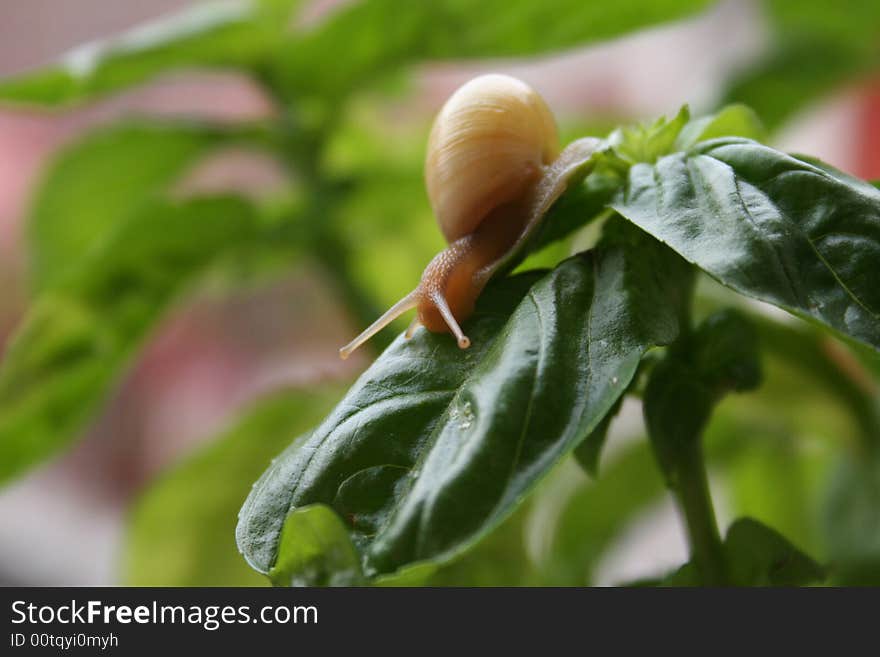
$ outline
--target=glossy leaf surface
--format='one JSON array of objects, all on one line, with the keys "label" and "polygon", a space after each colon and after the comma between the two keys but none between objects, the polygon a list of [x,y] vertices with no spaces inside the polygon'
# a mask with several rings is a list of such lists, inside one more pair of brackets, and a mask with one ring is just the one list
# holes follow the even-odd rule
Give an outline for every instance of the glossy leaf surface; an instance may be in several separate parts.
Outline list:
[{"label": "glossy leaf surface", "polygon": [[474,317],[464,326],[474,345],[460,352],[449,337],[420,331],[412,341],[397,340],[360,379],[337,408],[303,446],[286,452],[259,482],[244,507],[238,531],[239,544],[252,566],[267,573],[279,557],[280,528],[291,509],[318,503],[331,505],[348,523],[368,576],[390,573],[415,562],[446,560],[474,542],[506,517],[543,474],[596,427],[629,382],[646,348],[671,341],[677,335],[681,280],[688,280],[691,271],[677,256],[624,223],[617,223],[601,249],[572,258],[538,280],[534,273],[498,281],[483,294]]},{"label": "glossy leaf surface", "polygon": [[690,151],[668,155],[653,165],[643,163],[632,166],[626,187],[612,204],[620,213],[726,285],[739,292],[779,306],[795,314],[822,323],[851,338],[880,349],[880,241],[880,193],[876,188],[827,167],[821,168],[745,139],[721,139],[702,143]]}]

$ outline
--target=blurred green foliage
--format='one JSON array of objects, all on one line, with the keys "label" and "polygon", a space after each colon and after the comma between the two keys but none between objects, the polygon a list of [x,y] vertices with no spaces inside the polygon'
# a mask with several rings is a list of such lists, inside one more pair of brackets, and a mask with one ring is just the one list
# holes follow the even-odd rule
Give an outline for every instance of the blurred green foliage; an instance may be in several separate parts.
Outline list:
[{"label": "blurred green foliage", "polygon": [[[209,67],[237,69],[253,77],[279,105],[279,116],[269,121],[235,126],[147,119],[96,129],[63,150],[43,177],[30,214],[27,232],[34,300],[0,364],[0,481],[10,480],[75,441],[163,315],[194,284],[241,254],[275,263],[296,252],[317,265],[361,324],[412,287],[426,261],[443,245],[424,196],[421,172],[426,125],[377,120],[387,109],[383,83],[423,60],[518,57],[556,52],[691,15],[712,3],[680,0],[425,2],[365,0],[338,7],[316,25],[287,27],[300,4],[292,0],[244,1],[203,5],[118,38],[85,46],[47,70],[0,82],[0,101],[57,107],[86,102],[175,70]],[[702,282],[697,317],[735,304],[757,328],[765,380],[759,392],[724,399],[708,422],[705,439],[710,477],[719,479],[731,517],[751,516],[722,533],[737,556],[736,583],[790,584],[816,581],[822,573],[805,552],[829,565],[830,582],[876,583],[880,566],[880,457],[880,358],[869,348],[836,344],[816,328],[791,323]],[[257,584],[265,581],[248,568],[232,543],[236,513],[252,483],[282,448],[321,419],[339,392],[289,393],[265,400],[204,448],[160,476],[143,492],[131,511],[123,574],[127,583],[155,585]],[[644,439],[629,445],[609,414],[586,456],[592,478],[564,459],[514,513],[480,543],[448,564],[414,568],[385,583],[578,585],[596,582],[598,566],[634,520],[663,500],[664,486]],[[737,104],[692,121],[685,110],[674,119],[618,131],[609,138],[625,168],[708,139],[732,135],[761,140],[806,104],[880,69],[880,3],[870,0],[844,2],[766,0],[760,4],[773,38],[764,57],[726,83],[726,100]],[[262,149],[289,173],[290,187],[272,199],[249,201],[229,196],[180,200],[174,183],[206,157],[229,146]],[[561,199],[525,268],[557,265],[583,236],[569,234],[588,219],[598,218],[622,180],[611,157],[605,170]],[[335,519],[325,507],[311,507],[284,530],[315,539],[292,541],[272,579],[289,584],[304,567],[326,584],[350,555]],[[607,429],[610,449],[597,468]],[[338,534],[333,552],[321,540]],[[628,392],[642,393],[638,376]],[[565,131],[580,137],[583,125]]]},{"label": "blurred green foliage", "polygon": [[138,123],[122,123],[92,132],[78,143],[68,147],[54,162],[42,181],[28,226],[31,247],[31,271],[34,287],[41,290],[58,283],[106,234],[138,212],[144,203],[165,192],[198,157],[222,145],[224,136],[221,130],[196,123],[169,125],[145,121]]},{"label": "blurred green foliage", "polygon": [[235,426],[157,477],[133,504],[128,521],[129,529],[124,553],[122,577],[125,584],[136,586],[258,586],[267,582],[245,563],[235,545],[234,533],[238,512],[252,484],[273,458],[290,443],[291,436],[306,430],[330,408],[338,395],[335,389],[278,393],[264,400],[245,412]]},{"label": "blurred green foliage", "polygon": [[822,98],[844,85],[869,80],[880,67],[880,4],[871,0],[847,0],[833,5],[823,0],[764,0],[759,5],[768,21],[770,30],[770,45],[764,56],[729,82],[725,102],[742,102],[752,107],[770,129],[775,129],[806,104]]}]

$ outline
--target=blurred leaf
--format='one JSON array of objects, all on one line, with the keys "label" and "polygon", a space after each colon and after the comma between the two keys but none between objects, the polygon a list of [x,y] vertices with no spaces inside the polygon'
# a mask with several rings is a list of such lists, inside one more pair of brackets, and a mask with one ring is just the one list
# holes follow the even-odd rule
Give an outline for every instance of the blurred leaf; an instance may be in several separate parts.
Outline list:
[{"label": "blurred leaf", "polygon": [[422,583],[432,586],[476,586],[480,587],[495,586],[537,586],[546,584],[528,554],[526,542],[526,523],[535,498],[541,493],[538,492],[506,519],[490,534],[472,548],[450,562],[438,567]]},{"label": "blurred leaf", "polygon": [[605,444],[610,425],[619,412],[625,395],[621,395],[609,411],[595,428],[573,452],[575,458],[587,474],[595,478],[598,474],[598,468],[601,452]]},{"label": "blurred leaf", "polygon": [[464,324],[474,346],[462,353],[448,336],[421,331],[410,342],[399,338],[360,379],[339,406],[301,449],[287,454],[265,473],[243,509],[237,534],[239,544],[252,566],[266,573],[275,562],[282,523],[290,509],[317,503],[329,504],[351,522],[351,532],[368,576],[390,573],[417,561],[448,561],[498,525],[548,469],[592,430],[621,394],[648,346],[675,339],[681,280],[689,279],[690,269],[667,249],[620,221],[601,250],[568,260],[538,281],[535,273],[498,280],[481,295],[475,316]]},{"label": "blurred leaf", "polygon": [[[278,72],[284,86],[293,93],[309,92],[326,97],[335,97],[394,67],[424,59],[521,56],[562,50],[593,41],[614,37],[636,29],[686,16],[710,5],[707,0],[621,0],[612,4],[564,0],[551,3],[540,3],[529,0],[440,0],[433,2],[401,2],[397,0],[364,0],[338,11],[317,27],[303,32],[289,42]],[[346,57],[335,58],[332,65],[320,65],[329,55],[344,52]]]},{"label": "blurred leaf", "polygon": [[727,102],[742,102],[754,108],[771,129],[777,128],[795,112],[806,104],[817,100],[846,84],[877,71],[880,67],[880,7],[875,0],[849,0],[843,4],[833,5],[823,0],[806,0],[794,3],[787,0],[763,0],[772,31],[770,49],[766,56],[732,80],[725,94]]},{"label": "blurred leaf", "polygon": [[741,518],[733,523],[728,530],[725,543],[732,583],[737,586],[798,586],[821,583],[825,577],[825,570],[811,558],[804,554],[784,537],[774,530],[750,518]]},{"label": "blurred leaf", "polygon": [[250,205],[230,197],[177,203],[157,202],[143,206],[142,211],[112,231],[73,275],[34,302],[13,338],[0,365],[0,481],[5,481],[72,442],[157,320],[195,274],[251,239],[258,219]]},{"label": "blurred leaf", "polygon": [[[768,383],[760,395],[748,397],[748,409],[742,409],[742,417],[762,422],[782,435],[812,435],[816,433],[832,438],[831,444],[880,444],[880,406],[877,399],[878,387],[871,379],[871,371],[880,372],[880,352],[871,347],[852,341],[841,344],[819,326],[768,310],[704,275],[698,279],[695,312],[701,315],[732,306],[746,314],[757,331],[769,378]],[[724,405],[738,407],[746,403],[742,398],[725,400]],[[798,408],[796,413],[779,413],[779,407]],[[804,403],[804,395],[808,393],[813,402]]]},{"label": "blurred leaf", "polygon": [[489,535],[469,550],[416,583],[434,586],[581,586],[592,583],[592,572],[599,558],[634,517],[665,491],[646,443],[641,441],[612,458],[599,479],[588,479],[578,467],[568,459],[560,463],[517,510]]},{"label": "blurred leaf", "polygon": [[762,372],[758,333],[751,318],[740,312],[727,308],[712,314],[703,321],[690,341],[688,347],[692,350],[689,356],[696,374],[716,395],[731,392],[742,392],[752,390],[762,383]]},{"label": "blurred leaf", "polygon": [[757,386],[761,378],[758,348],[754,330],[743,316],[730,309],[710,315],[693,333],[686,333],[670,346],[664,358],[651,370],[643,398],[643,413],[649,439],[666,484],[674,494],[684,515],[693,561],[693,568],[701,580],[708,585],[719,585],[728,581],[723,550],[714,515],[703,453],[703,434],[715,406],[729,392],[748,390]]},{"label": "blurred leaf", "polygon": [[81,46],[71,52],[58,64],[43,70],[0,81],[0,101],[54,106],[87,100],[141,83],[159,74],[186,68],[251,68],[257,66],[283,42],[287,16],[295,2],[291,0],[228,0],[221,2],[199,3],[172,15],[138,27],[121,35]]},{"label": "blurred leaf", "polygon": [[792,3],[788,0],[764,0],[766,12],[775,25],[784,30],[792,37],[821,36],[839,42],[849,41],[860,46],[873,44],[876,37],[880,31],[880,8],[870,0],[845,0],[838,5],[831,6],[823,0],[800,0],[796,3]]},{"label": "blurred leaf", "polygon": [[790,44],[781,48],[758,68],[735,80],[726,91],[725,102],[742,102],[754,108],[771,130],[779,127],[797,111],[809,103],[817,101],[843,85],[865,77],[880,66],[880,56],[868,55],[837,44],[807,42]]},{"label": "blurred leaf", "polygon": [[140,210],[141,204],[169,186],[185,169],[206,152],[224,141],[224,131],[193,123],[164,123],[132,122],[98,129],[65,149],[52,163],[37,192],[28,226],[30,241],[30,263],[33,283],[39,291],[58,283],[64,274],[78,265],[104,236]]},{"label": "blurred leaf", "polygon": [[660,157],[668,154],[675,149],[680,134],[690,120],[689,108],[685,104],[671,121],[663,117],[651,124],[647,123],[623,127],[617,130],[609,136],[608,140],[617,155],[621,157],[629,164],[640,162],[653,163]]},{"label": "blurred leaf", "polygon": [[[723,476],[727,486],[729,504],[737,515],[748,515],[772,527],[812,554],[824,555],[817,531],[817,492],[826,478],[831,447],[811,441],[809,434],[793,434],[763,418],[748,416],[749,404],[734,404],[723,410],[721,406],[715,415],[728,415],[717,423],[713,420],[706,432],[707,443],[718,439],[715,433],[721,431],[730,432],[724,439],[727,443],[738,442],[736,449],[723,460]],[[781,417],[797,413],[802,405],[815,404],[828,409],[827,397],[806,393],[801,404],[777,405],[777,415]],[[775,394],[765,385],[758,396],[776,398]],[[710,464],[718,465],[713,448],[708,448]],[[780,424],[788,424],[782,418]]]},{"label": "blurred leaf", "polygon": [[880,585],[880,456],[875,452],[858,452],[841,459],[828,490],[823,511],[823,535],[830,555],[834,583],[840,585]]},{"label": "blurred leaf", "polygon": [[585,477],[581,469],[569,460],[563,461],[516,512],[473,548],[442,567],[423,582],[433,586],[581,586],[593,584],[593,571],[601,557],[625,528],[654,501],[660,498],[665,490],[645,441],[639,441],[613,456],[600,477],[593,479]]},{"label": "blurred leaf", "polygon": [[705,319],[693,335],[685,336],[670,348],[662,361],[652,369],[644,395],[643,411],[649,436],[660,466],[671,488],[676,491],[686,483],[681,468],[691,465],[686,455],[699,452],[703,433],[716,405],[727,393],[751,390],[758,386],[761,380],[760,359],[756,334],[748,319],[733,310],[722,310]]},{"label": "blurred leaf", "polygon": [[[876,382],[880,382],[880,353],[872,349],[856,343],[847,345],[856,359],[867,371],[868,374],[874,378]],[[880,400],[874,398],[873,403],[875,416],[880,419]],[[878,389],[876,383],[872,388],[876,392]],[[880,422],[876,425],[880,427]]]},{"label": "blurred leaf", "polygon": [[293,509],[285,521],[280,538],[277,559],[267,575],[275,586],[354,586],[364,582],[358,555],[351,541],[346,527],[336,513],[326,505],[317,504]]},{"label": "blurred leaf", "polygon": [[612,457],[599,477],[590,480],[572,461],[563,461],[515,513],[472,549],[442,567],[423,582],[433,586],[581,586],[593,584],[594,568],[622,531],[654,501],[659,500],[665,490],[646,442],[642,440]]},{"label": "blurred leaf", "polygon": [[663,498],[665,488],[646,440],[640,440],[613,457],[595,480],[582,477],[581,484],[561,500],[552,526],[541,528],[547,548],[539,560],[544,585],[588,585],[594,583],[594,571],[599,561],[626,527],[653,502]]},{"label": "blurred leaf", "polygon": [[262,585],[266,580],[248,567],[235,546],[234,535],[237,514],[254,481],[279,451],[289,444],[290,437],[306,430],[320,419],[338,397],[337,390],[321,391],[289,391],[259,402],[245,413],[235,426],[162,474],[150,484],[133,505],[128,522],[123,575],[125,584],[131,586],[209,586]]},{"label": "blurred leaf", "polygon": [[[774,528],[811,554],[826,557],[817,526],[818,492],[828,477],[829,459],[834,452],[865,440],[872,443],[878,425],[865,394],[839,367],[828,348],[831,338],[818,328],[783,317],[772,319],[743,303],[742,311],[750,311],[749,320],[757,331],[761,350],[763,380],[759,394],[729,396],[717,406],[704,436],[710,469],[720,468],[732,511],[737,515],[748,515]],[[734,293],[724,290],[721,304],[726,305]]]},{"label": "blurred leaf", "polygon": [[812,319],[854,339],[880,349],[880,270],[875,265],[880,255],[880,191],[843,174],[837,176],[830,167],[822,169],[742,138],[707,141],[689,152],[664,157],[654,165],[636,164],[630,170],[627,188],[612,205],[617,211],[673,248],[691,262],[736,291],[776,305],[805,318]]},{"label": "blurred leaf", "polygon": [[678,135],[675,146],[676,150],[688,150],[699,142],[717,138],[735,136],[765,142],[767,135],[762,123],[757,115],[750,107],[740,104],[733,104],[725,107],[716,113],[693,120],[687,123]]},{"label": "blurred leaf", "polygon": [[[820,584],[825,578],[825,570],[812,559],[800,551],[776,531],[750,518],[739,518],[728,529],[724,544],[731,586],[761,586],[788,587]],[[665,586],[700,586],[701,582],[695,565],[690,562],[660,583]]]}]

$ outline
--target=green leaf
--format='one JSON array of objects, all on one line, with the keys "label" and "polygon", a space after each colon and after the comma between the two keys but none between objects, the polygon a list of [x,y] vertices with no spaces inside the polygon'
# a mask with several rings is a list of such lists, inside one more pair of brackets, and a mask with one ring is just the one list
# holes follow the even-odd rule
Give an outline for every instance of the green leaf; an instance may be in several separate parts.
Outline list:
[{"label": "green leaf", "polygon": [[98,129],[64,150],[52,164],[38,189],[28,225],[32,279],[36,289],[41,290],[58,283],[65,273],[76,267],[100,241],[102,237],[141,209],[141,204],[169,186],[182,171],[210,149],[222,143],[225,136],[221,130],[193,123],[164,124],[143,122],[131,122]]},{"label": "green leaf", "polygon": [[676,140],[675,150],[686,150],[691,148],[700,141],[732,136],[746,138],[761,142],[766,140],[767,135],[762,123],[758,116],[750,107],[740,104],[733,104],[722,108],[719,112],[693,120],[683,127]]},{"label": "green leaf", "polygon": [[668,154],[674,150],[680,134],[690,120],[689,108],[685,105],[671,121],[663,117],[651,124],[645,124],[623,127],[615,131],[608,139],[616,154],[622,158],[627,164],[631,164],[640,162],[653,163],[661,156]]},{"label": "green leaf", "polygon": [[764,0],[764,5],[773,32],[768,53],[733,79],[725,95],[728,101],[743,102],[754,108],[770,128],[776,128],[803,106],[863,77],[868,78],[880,67],[880,9],[874,0],[850,0],[844,10],[821,0],[806,0],[795,3],[784,0]]},{"label": "green leaf", "polygon": [[641,388],[643,388],[646,376],[653,368],[659,358],[658,354],[648,354],[641,362],[637,372],[624,392],[609,412],[597,426],[573,452],[574,459],[591,478],[598,478],[600,457],[606,442],[612,421],[618,416],[627,395],[641,396]]},{"label": "green leaf", "polygon": [[802,40],[782,45],[758,65],[732,81],[725,93],[725,102],[742,102],[755,109],[770,129],[779,128],[800,109],[809,103],[820,100],[841,86],[867,76],[880,65],[876,54],[870,54],[845,44],[824,41]]},{"label": "green leaf", "polygon": [[141,26],[121,35],[81,46],[72,51],[53,67],[0,82],[0,101],[54,106],[87,100],[141,83],[159,74],[184,68],[252,68],[261,63],[283,40],[286,20],[293,2],[270,0],[232,0],[224,2],[200,3],[178,13]]},{"label": "green leaf", "polygon": [[644,396],[643,412],[648,433],[659,465],[670,488],[679,491],[683,476],[680,470],[691,462],[685,458],[695,447],[699,448],[701,438],[717,399],[711,388],[698,378],[689,364],[678,358],[667,357],[653,369]]},{"label": "green leaf", "polygon": [[449,560],[497,526],[555,463],[578,444],[601,421],[631,379],[646,348],[673,340],[677,333],[682,280],[690,279],[690,269],[676,255],[621,222],[613,224],[602,249],[567,260],[543,278],[533,272],[496,281],[481,295],[475,314],[464,326],[474,346],[460,352],[449,336],[420,331],[410,342],[399,338],[363,375],[340,404],[302,447],[285,453],[263,476],[243,509],[237,533],[239,546],[253,567],[266,574],[277,560],[282,524],[290,509],[319,503],[329,505],[350,522],[350,531],[368,577],[393,572],[417,562]]},{"label": "green leaf", "polygon": [[725,542],[725,548],[732,583],[737,586],[796,586],[820,583],[825,577],[824,569],[812,559],[800,551],[776,531],[752,519],[743,518],[734,522],[728,530]]},{"label": "green leaf", "polygon": [[532,252],[536,252],[550,244],[563,239],[589,222],[597,219],[605,213],[608,205],[621,185],[619,177],[600,171],[591,174],[581,183],[573,185],[556,201],[542,221],[529,245]]},{"label": "green leaf", "polygon": [[[407,573],[429,567],[433,570],[417,585],[486,587],[495,586],[537,586],[546,584],[529,555],[527,535],[530,512],[546,487],[546,481],[541,484],[533,495],[483,540],[461,556],[442,566],[429,564],[403,570]],[[396,585],[403,580],[399,575],[380,579],[381,583]],[[552,481],[558,469],[547,478]]]},{"label": "green leaf", "polygon": [[582,483],[560,504],[561,508],[554,514],[555,524],[546,530],[546,552],[540,556],[539,563],[544,579],[542,585],[565,586],[581,586],[594,584],[594,571],[600,559],[629,525],[653,503],[662,499],[665,489],[646,440],[639,440],[612,457],[597,478],[582,478]]},{"label": "green leaf", "polygon": [[310,392],[296,391],[285,392],[259,402],[232,428],[159,476],[137,499],[130,513],[125,547],[123,576],[125,584],[131,586],[216,586],[259,585],[266,581],[245,565],[235,545],[234,534],[237,513],[252,484],[274,456],[290,442],[290,437],[305,431],[317,422],[339,396],[336,390]]},{"label": "green leaf", "polygon": [[[447,30],[429,35],[431,57],[472,57],[524,55],[568,48],[599,40],[609,39],[648,26],[681,18],[710,6],[709,2],[686,0],[625,0],[612,4],[585,3],[574,0],[561,0],[552,4],[537,3],[526,0],[489,0],[479,3],[472,3],[465,0],[442,0],[438,5],[435,16],[444,22]],[[566,20],[557,20],[563,15]]]},{"label": "green leaf", "polygon": [[[803,553],[776,531],[750,518],[739,518],[729,528],[724,543],[724,552],[726,556],[731,586],[757,586],[789,587],[820,584],[826,577],[825,570],[811,558]],[[695,565],[689,562],[678,571],[665,579],[662,584],[666,586],[697,586],[701,584]]]},{"label": "green leaf", "polygon": [[729,580],[721,543],[711,503],[703,452],[703,434],[713,411],[720,399],[730,391],[744,390],[756,386],[761,377],[754,331],[745,318],[732,311],[722,311],[706,319],[694,334],[686,333],[669,348],[663,360],[651,370],[643,401],[643,413],[650,442],[667,485],[674,494],[685,517],[695,574],[708,585],[719,585]]},{"label": "green leaf", "polygon": [[363,577],[357,552],[352,543],[347,528],[336,513],[327,506],[318,504],[293,509],[285,521],[280,540],[277,560],[267,575],[275,586],[351,586],[363,583]]},{"label": "green leaf", "polygon": [[[797,394],[791,395],[790,404],[801,404],[807,382],[819,387],[814,395],[840,405],[856,423],[857,433],[851,429],[837,428],[830,433],[854,433],[857,440],[865,447],[880,446],[880,411],[875,394],[853,375],[847,365],[829,348],[827,335],[814,327],[806,324],[793,326],[787,325],[759,316],[752,316],[752,322],[758,327],[761,345],[795,371],[788,373],[789,379],[797,378],[799,382]],[[820,419],[830,420],[830,414],[826,408],[818,413],[809,413],[802,409],[797,413],[797,418],[804,422],[803,426],[813,428],[820,424]],[[880,355],[877,351],[857,343],[853,343],[855,352],[880,363]],[[786,391],[792,392],[790,387],[786,386]]]},{"label": "green leaf", "polygon": [[876,450],[848,455],[840,460],[825,496],[822,518],[822,531],[832,564],[832,576],[836,585],[880,585],[880,481],[880,458]]},{"label": "green leaf", "polygon": [[612,407],[595,428],[574,451],[574,457],[589,476],[596,477],[598,474],[598,469],[601,453],[606,441],[607,435],[613,420],[619,413],[625,395],[621,395]]},{"label": "green leaf", "polygon": [[880,268],[875,267],[880,257],[880,191],[828,167],[820,168],[748,140],[732,138],[707,142],[690,151],[661,158],[655,165],[637,164],[630,169],[628,184],[612,204],[618,212],[735,291],[777,305],[797,315],[817,321],[853,339],[880,349]]},{"label": "green leaf", "polygon": [[[735,521],[730,527],[724,542],[724,552],[727,562],[731,586],[756,586],[789,587],[820,584],[826,577],[825,570],[811,558],[803,553],[776,531],[750,518],[742,518]],[[697,569],[691,561],[663,580],[661,586],[698,586],[702,584]]]},{"label": "green leaf", "polygon": [[425,582],[432,586],[581,586],[594,584],[593,569],[621,532],[654,502],[659,500],[665,490],[645,441],[638,441],[612,456],[599,478],[586,478],[579,466],[565,459],[546,479],[517,511],[485,539],[468,552],[441,568]]},{"label": "green leaf", "polygon": [[794,4],[786,0],[764,0],[766,11],[769,17],[778,28],[788,30],[791,36],[800,37],[820,35],[839,42],[849,41],[859,45],[873,44],[880,28],[880,8],[870,0],[847,0],[845,10],[840,12],[840,7],[833,7],[823,0],[801,0]]},{"label": "green leaf", "polygon": [[73,275],[34,302],[12,340],[0,365],[0,481],[5,481],[72,442],[158,318],[192,278],[223,255],[247,242],[252,236],[258,220],[251,206],[232,197],[175,203],[157,202],[145,205],[141,212],[114,230]]},{"label": "green leaf", "polygon": [[711,315],[702,322],[688,347],[694,351],[689,355],[696,374],[716,395],[753,390],[759,386],[762,380],[758,333],[751,318],[738,311],[731,309],[724,309]]},{"label": "green leaf", "polygon": [[[521,0],[485,0],[478,2],[463,0],[441,0],[433,2],[400,2],[396,0],[364,0],[338,11],[317,28],[302,32],[288,43],[277,74],[282,85],[292,93],[313,93],[327,97],[335,97],[382,73],[404,64],[426,59],[521,56],[561,50],[593,41],[610,38],[660,22],[677,19],[710,6],[706,0],[624,0],[611,4],[564,0],[552,4]],[[328,61],[328,55],[343,52],[346,57],[334,59],[332,66],[316,64]]]},{"label": "green leaf", "polygon": [[736,311],[722,310],[708,317],[693,334],[685,337],[671,347],[665,358],[652,370],[644,395],[643,409],[648,432],[659,463],[671,487],[675,490],[682,481],[681,468],[687,465],[686,455],[701,441],[703,432],[716,405],[726,393],[745,391],[757,387],[762,378],[756,333],[749,320]]}]

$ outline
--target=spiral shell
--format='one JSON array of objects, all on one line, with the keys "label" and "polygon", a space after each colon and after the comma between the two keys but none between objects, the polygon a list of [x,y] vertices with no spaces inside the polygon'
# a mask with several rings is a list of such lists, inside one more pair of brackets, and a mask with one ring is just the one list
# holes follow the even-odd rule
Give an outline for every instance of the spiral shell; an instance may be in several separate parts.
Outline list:
[{"label": "spiral shell", "polygon": [[501,205],[521,199],[542,172],[559,154],[557,126],[549,109],[537,92],[523,82],[505,75],[491,74],[475,78],[458,89],[448,100],[435,120],[429,140],[425,170],[426,185],[433,211],[446,240],[450,242],[474,232],[489,212]]}]

